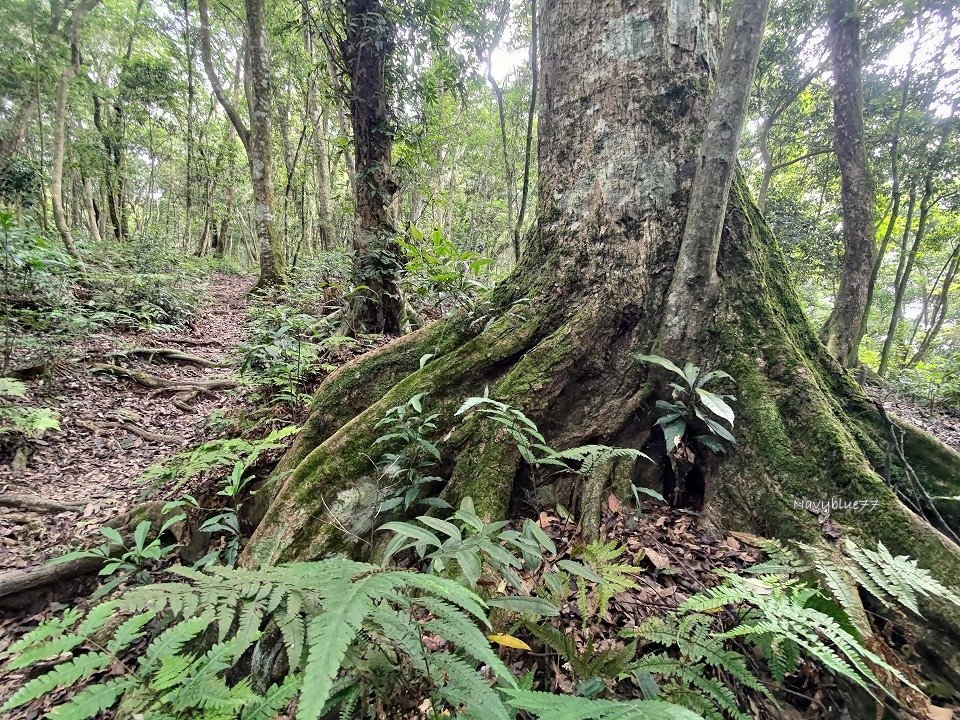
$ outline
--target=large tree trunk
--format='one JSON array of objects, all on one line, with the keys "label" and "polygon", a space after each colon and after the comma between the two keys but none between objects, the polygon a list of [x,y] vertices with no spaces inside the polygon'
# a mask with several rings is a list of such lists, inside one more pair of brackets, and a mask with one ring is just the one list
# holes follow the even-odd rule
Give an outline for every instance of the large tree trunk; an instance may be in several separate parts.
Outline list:
[{"label": "large tree trunk", "polygon": [[[585,525],[604,483],[655,474],[665,486],[673,481],[671,465],[660,449],[657,463],[622,464],[597,483],[541,477],[524,463],[508,437],[476,416],[453,417],[463,398],[484,393],[515,406],[537,422],[553,448],[596,442],[657,452],[664,440],[652,410],[666,390],[637,355],[654,349],[665,335],[666,301],[675,273],[711,105],[710,91],[717,62],[718,14],[706,0],[553,0],[541,4],[541,112],[539,124],[539,217],[520,264],[495,291],[485,323],[460,315],[434,324],[361,357],[329,376],[318,392],[308,421],[277,471],[279,484],[243,558],[249,564],[312,558],[332,552],[364,553],[378,523],[379,474],[370,461],[377,423],[387,410],[424,391],[429,412],[438,412],[436,437],[442,447],[443,496],[452,502],[471,495],[480,514],[492,518],[532,511],[549,502],[547,493],[579,512]],[[916,556],[950,583],[960,584],[960,552],[925,521],[908,510],[884,481],[888,433],[885,418],[817,340],[790,285],[783,255],[740,179],[734,180],[719,241],[712,303],[699,308],[703,316],[687,327],[685,360],[730,372],[737,385],[737,446],[728,458],[706,458],[699,468],[704,485],[691,503],[704,506],[703,520],[785,538],[824,539],[824,528],[796,503],[803,498],[877,499],[874,512],[833,518],[841,528],[865,541],[881,538],[892,550]],[[959,456],[914,431],[903,445],[906,452],[926,459],[913,469],[939,495],[956,494]],[[960,678],[960,656],[943,649],[947,638],[960,637],[960,620],[933,603],[928,614],[942,624],[936,653],[945,657],[946,672]],[[419,360],[427,352],[435,356],[422,368]]]},{"label": "large tree trunk", "polygon": [[344,65],[350,81],[349,102],[354,142],[356,174],[355,195],[357,219],[353,243],[353,281],[358,289],[353,293],[350,310],[351,331],[396,334],[401,331],[403,303],[398,282],[401,258],[391,215],[391,206],[397,189],[392,170],[393,125],[386,82],[387,63],[394,50],[394,27],[388,11],[380,0],[347,0],[346,37],[342,49]]},{"label": "large tree trunk", "polygon": [[874,218],[875,190],[868,163],[864,136],[860,41],[860,24],[857,0],[830,0],[830,35],[834,82],[834,148],[841,174],[841,197],[843,220],[844,254],[840,282],[831,313],[820,335],[829,350],[846,368],[858,365],[858,349],[866,328],[866,320],[870,299],[870,283],[874,261]]}]

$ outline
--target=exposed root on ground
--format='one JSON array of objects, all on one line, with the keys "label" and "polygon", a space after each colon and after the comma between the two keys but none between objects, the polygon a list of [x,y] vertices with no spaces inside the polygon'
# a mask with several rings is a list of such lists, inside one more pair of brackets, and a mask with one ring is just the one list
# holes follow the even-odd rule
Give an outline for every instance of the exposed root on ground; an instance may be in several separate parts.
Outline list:
[{"label": "exposed root on ground", "polygon": [[142,357],[151,362],[156,358],[171,362],[178,362],[196,365],[201,367],[216,368],[229,367],[229,363],[214,361],[196,355],[185,353],[175,348],[153,347],[139,347],[107,353],[106,358],[127,358]]},{"label": "exposed root on ground", "polygon": [[227,379],[217,379],[206,381],[174,381],[147,372],[135,370],[108,363],[93,364],[89,369],[91,373],[106,373],[131,380],[145,387],[157,390],[169,391],[190,390],[194,389],[207,390],[235,389],[240,384],[235,381]]},{"label": "exposed root on ground", "polygon": [[21,509],[29,512],[44,513],[53,513],[77,511],[83,508],[83,503],[65,503],[47,499],[37,495],[24,493],[6,493],[0,493],[0,506]]},{"label": "exposed root on ground", "polygon": [[154,442],[183,444],[186,441],[181,437],[159,433],[148,430],[128,421],[108,421],[96,423],[81,420],[77,420],[76,424],[81,427],[85,428],[94,433],[102,433],[106,431],[119,428],[146,440]]}]

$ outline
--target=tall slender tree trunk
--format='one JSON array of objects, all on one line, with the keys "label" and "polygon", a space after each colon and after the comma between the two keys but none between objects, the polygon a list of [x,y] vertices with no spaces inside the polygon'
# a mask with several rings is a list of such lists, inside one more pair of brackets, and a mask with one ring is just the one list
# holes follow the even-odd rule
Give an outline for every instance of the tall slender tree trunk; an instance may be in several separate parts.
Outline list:
[{"label": "tall slender tree trunk", "polygon": [[324,250],[333,250],[335,237],[331,192],[331,180],[327,133],[327,118],[326,109],[324,108],[318,114],[314,132],[316,204],[318,220],[318,233],[320,241],[320,247]]},{"label": "tall slender tree trunk", "polygon": [[[333,232],[333,221],[331,195],[331,187],[327,138],[327,119],[326,110],[319,101],[317,89],[317,78],[312,78],[308,87],[307,112],[312,124],[312,142],[314,154],[314,178],[319,242],[321,249],[328,250],[332,248]],[[317,65],[317,55],[313,33],[309,20],[307,0],[303,0],[304,35],[303,35],[305,48],[312,65]]]},{"label": "tall slender tree trunk", "polygon": [[22,99],[13,116],[9,121],[0,142],[0,169],[19,151],[23,143],[29,121],[37,109],[37,101],[36,97]]},{"label": "tall slender tree trunk", "polygon": [[348,96],[353,132],[357,181],[355,188],[357,217],[353,243],[353,281],[358,289],[352,295],[349,324],[352,331],[397,334],[401,331],[403,304],[399,284],[401,254],[396,240],[391,209],[397,188],[392,173],[393,124],[386,81],[387,61],[394,51],[394,27],[382,0],[347,0],[346,35],[342,51],[350,84]]},{"label": "tall slender tree trunk", "polygon": [[885,229],[874,262],[868,290],[868,311],[871,306],[876,287],[877,279],[900,213],[902,198],[900,163],[900,136],[909,99],[915,59],[923,33],[918,32],[917,39],[912,48],[905,75],[901,83],[899,107],[890,142],[889,157],[891,185],[891,199]]},{"label": "tall slender tree trunk", "polygon": [[513,243],[515,258],[519,261],[521,246],[521,234],[525,219],[529,196],[531,169],[532,146],[534,137],[534,123],[537,107],[539,77],[537,0],[530,0],[531,14],[531,33],[529,53],[529,60],[531,75],[531,86],[526,125],[524,152],[524,159],[521,183],[521,194],[517,218],[513,231]]},{"label": "tall slender tree trunk", "polygon": [[71,13],[68,35],[70,42],[70,59],[68,65],[62,70],[57,86],[54,111],[53,148],[51,175],[51,196],[55,225],[68,254],[82,265],[82,259],[76,247],[65,212],[63,198],[63,171],[66,136],[66,117],[69,88],[80,67],[79,33],[85,16],[95,7],[99,0],[81,0]]},{"label": "tall slender tree trunk", "polygon": [[252,101],[250,112],[250,136],[248,157],[253,189],[255,222],[260,246],[260,274],[258,286],[267,287],[277,284],[283,280],[285,273],[284,251],[276,230],[273,175],[272,126],[272,91],[268,53],[265,10],[265,0],[246,0],[248,47]]},{"label": "tall slender tree trunk", "polygon": [[876,194],[867,158],[864,133],[859,11],[856,0],[830,0],[830,40],[834,82],[833,112],[834,116],[834,149],[841,173],[841,195],[844,253],[839,287],[834,300],[834,306],[821,333],[821,338],[833,356],[845,367],[855,367],[858,363],[858,349],[866,328],[870,281],[874,264],[875,242],[874,209]]},{"label": "tall slender tree trunk", "polygon": [[924,360],[931,349],[932,345],[942,328],[948,312],[950,291],[960,271],[960,244],[956,244],[947,263],[941,286],[941,291],[936,299],[932,316],[932,323],[927,330],[919,347],[907,364],[908,367],[912,367]]},{"label": "tall slender tree trunk", "polygon": [[207,0],[199,0],[201,56],[205,72],[218,101],[228,116],[244,146],[250,173],[254,204],[253,215],[259,250],[260,276],[256,287],[263,288],[281,283],[285,275],[284,251],[276,231],[272,141],[272,98],[265,11],[265,0],[245,0],[246,14],[246,63],[244,77],[248,98],[250,128],[246,125],[221,84],[213,64]]},{"label": "tall slender tree trunk", "polygon": [[94,200],[94,192],[92,180],[88,174],[83,177],[83,190],[88,229],[92,242],[98,246],[102,245],[103,240],[100,234]]},{"label": "tall slender tree trunk", "polygon": [[123,241],[129,238],[124,215],[118,170],[120,163],[120,151],[114,135],[114,130],[105,117],[105,106],[98,94],[94,93],[93,97],[94,111],[93,115],[95,125],[99,133],[106,155],[104,170],[105,191],[110,219],[117,241]]},{"label": "tall slender tree trunk", "polygon": [[715,300],[719,290],[717,262],[742,129],[748,106],[753,75],[758,60],[763,30],[770,0],[737,0],[732,7],[719,66],[718,78],[697,160],[679,252],[666,304],[662,339],[670,352],[687,351],[688,342],[699,342],[704,330],[703,321],[710,316],[705,311]]},{"label": "tall slender tree trunk", "polygon": [[933,177],[929,171],[924,180],[924,191],[920,201],[920,211],[912,245],[907,249],[907,239],[912,221],[912,207],[915,200],[915,188],[911,188],[911,198],[904,235],[894,292],[892,314],[882,350],[878,373],[881,377],[885,376],[889,368],[891,354],[896,338],[899,324],[903,316],[903,306],[913,268],[921,245],[925,236],[929,214],[933,198]]},{"label": "tall slender tree trunk", "polygon": [[182,7],[184,30],[184,45],[187,69],[187,96],[186,119],[186,162],[184,172],[184,204],[186,228],[186,236],[184,240],[186,247],[192,247],[192,219],[194,156],[194,115],[195,93],[194,64],[194,50],[192,39],[189,5],[189,0],[182,0]]},{"label": "tall slender tree trunk", "polygon": [[[504,193],[506,201],[509,231],[514,252],[514,259],[518,261],[520,256],[519,236],[516,230],[517,214],[515,210],[516,198],[515,164],[510,155],[508,144],[508,132],[503,92],[493,73],[492,55],[501,40],[505,26],[509,19],[510,2],[502,2],[497,9],[499,24],[494,32],[491,44],[487,51],[486,61],[487,71],[487,79],[493,91],[497,109],[500,140],[501,158],[505,181],[504,186]],[[453,173],[455,173],[455,161]]]}]

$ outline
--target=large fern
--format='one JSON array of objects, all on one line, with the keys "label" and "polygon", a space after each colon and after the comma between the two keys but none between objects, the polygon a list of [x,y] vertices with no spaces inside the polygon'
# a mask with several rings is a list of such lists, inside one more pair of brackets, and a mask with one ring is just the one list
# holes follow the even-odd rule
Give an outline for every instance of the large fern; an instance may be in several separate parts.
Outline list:
[{"label": "large fern", "polygon": [[[79,686],[100,675],[148,631],[152,638],[123,676],[90,685],[50,712],[49,717],[74,720],[89,718],[121,702],[126,712],[142,714],[146,718],[205,717],[254,719],[272,717],[299,692],[298,719],[315,720],[360,693],[351,692],[350,677],[340,677],[369,651],[389,649],[395,659],[418,672],[436,691],[435,700],[468,717],[508,720],[510,716],[499,696],[477,670],[482,664],[506,687],[515,687],[515,680],[490,646],[480,628],[487,626],[485,606],[479,597],[459,584],[443,578],[331,558],[320,562],[292,564],[253,571],[218,567],[206,572],[176,569],[188,582],[158,584],[130,590],[119,598],[96,607],[84,618],[75,612],[41,626],[7,649],[10,665],[21,667],[72,651],[74,657],[26,683],[0,707],[0,714],[59,689]],[[291,672],[285,681],[258,695],[247,681],[229,682],[229,670],[250,652],[271,620],[275,624],[287,652]],[[425,632],[446,639],[448,649],[427,654],[422,639]],[[129,617],[111,629],[108,621],[119,614]]]},{"label": "large fern", "polygon": [[809,571],[817,575],[823,588],[844,611],[852,624],[861,635],[869,636],[872,632],[868,617],[860,598],[860,590],[864,591],[889,608],[900,606],[920,615],[919,598],[937,598],[960,607],[960,596],[935,579],[929,570],[918,567],[917,561],[904,556],[893,556],[883,544],[879,542],[876,551],[861,547],[849,539],[844,539],[840,549],[832,551],[823,547],[796,543],[789,548],[775,541],[767,541],[763,548],[770,557],[768,561],[747,570],[751,573],[758,574],[778,572],[787,567],[794,573]]},{"label": "large fern", "polygon": [[[765,659],[771,675],[778,681],[794,670],[801,655],[870,691],[883,686],[875,671],[881,668],[902,683],[908,684],[903,675],[862,643],[855,630],[836,619],[843,614],[814,589],[787,575],[774,574],[751,577],[724,574],[724,583],[691,596],[674,613],[660,618],[651,618],[637,628],[622,634],[646,642],[644,649],[663,648],[640,656],[630,674],[647,696],[662,694],[669,700],[686,706],[713,720],[749,720],[749,716],[740,709],[735,690],[740,687],[774,700],[747,661],[750,656],[741,645],[744,640],[754,645]],[[770,569],[778,562],[794,571],[798,566],[787,558],[773,558]],[[651,683],[652,678],[660,678],[660,684]]]}]

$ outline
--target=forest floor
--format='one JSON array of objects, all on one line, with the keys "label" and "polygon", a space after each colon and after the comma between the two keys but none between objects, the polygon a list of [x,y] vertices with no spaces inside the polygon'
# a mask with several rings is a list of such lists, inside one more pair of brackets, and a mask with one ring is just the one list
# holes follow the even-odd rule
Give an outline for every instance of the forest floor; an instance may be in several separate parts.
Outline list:
[{"label": "forest floor", "polygon": [[876,401],[881,402],[887,412],[933,435],[946,444],[960,451],[960,410],[941,405],[931,405],[911,396],[887,390],[878,386],[868,385],[866,389],[869,395]]},{"label": "forest floor", "polygon": [[[253,278],[216,272],[209,280],[206,302],[189,328],[175,335],[140,332],[101,332],[77,342],[57,354],[67,358],[37,378],[26,380],[31,400],[58,412],[61,430],[45,432],[42,439],[31,441],[29,455],[22,452],[9,463],[0,465],[0,505],[6,505],[0,515],[0,571],[30,566],[71,549],[106,523],[142,501],[146,487],[140,477],[147,468],[203,440],[210,414],[240,402],[236,388],[197,391],[191,384],[223,380],[233,383],[231,354],[243,337],[247,303]],[[170,388],[148,388],[116,369],[110,372],[98,371],[98,364],[147,373],[174,384]],[[195,361],[171,360],[129,351],[147,348],[166,348],[205,360],[212,366],[201,366]]]}]

